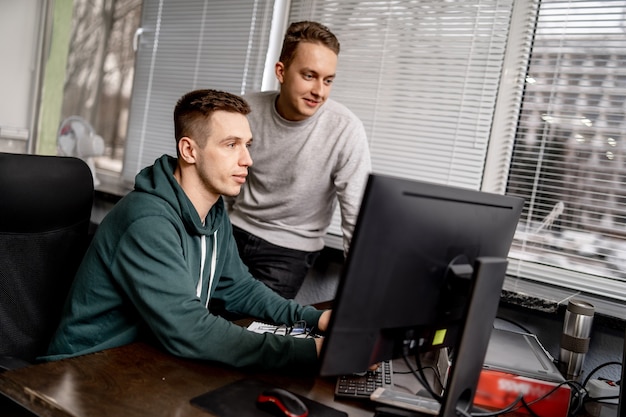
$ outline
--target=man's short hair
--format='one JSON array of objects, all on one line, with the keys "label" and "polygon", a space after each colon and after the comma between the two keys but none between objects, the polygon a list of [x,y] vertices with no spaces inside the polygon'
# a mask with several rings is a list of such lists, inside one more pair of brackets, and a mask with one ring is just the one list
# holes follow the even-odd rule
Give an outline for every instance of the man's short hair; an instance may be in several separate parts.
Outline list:
[{"label": "man's short hair", "polygon": [[210,136],[210,128],[207,122],[215,111],[224,111],[248,115],[251,110],[249,104],[242,98],[236,95],[222,91],[207,89],[200,89],[188,93],[182,96],[178,101],[174,110],[174,126],[176,142],[177,144],[182,137],[188,137],[193,139],[200,147],[204,147],[206,143],[206,139]]},{"label": "man's short hair", "polygon": [[320,44],[329,48],[337,55],[339,55],[340,49],[340,43],[334,34],[325,26],[317,22],[309,21],[293,22],[288,28],[285,35],[279,60],[283,63],[285,67],[288,67],[294,58],[297,47],[300,43],[304,42]]}]

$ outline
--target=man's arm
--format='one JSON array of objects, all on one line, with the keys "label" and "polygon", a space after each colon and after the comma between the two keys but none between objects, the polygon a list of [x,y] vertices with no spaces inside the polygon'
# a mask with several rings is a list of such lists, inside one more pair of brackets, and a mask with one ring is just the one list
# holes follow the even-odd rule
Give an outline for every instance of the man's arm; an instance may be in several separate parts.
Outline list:
[{"label": "man's arm", "polygon": [[[331,310],[325,310],[320,317],[317,324],[317,328],[321,331],[325,332],[328,328],[329,323],[331,314]],[[316,344],[316,348],[318,357],[320,356],[324,338],[316,338],[315,340]]]},{"label": "man's arm", "polygon": [[341,215],[341,226],[343,237],[344,254],[348,253],[349,248],[368,177],[372,170],[369,146],[364,128],[361,122],[357,120],[351,128],[345,130],[343,134],[351,135],[346,146],[341,153],[334,179]]},{"label": "man's arm", "polygon": [[296,366],[303,362],[311,364],[316,362],[315,342],[311,340],[256,334],[209,312],[202,300],[196,296],[196,283],[195,272],[189,269],[189,265],[195,265],[197,261],[185,259],[178,232],[174,226],[156,218],[147,218],[133,224],[119,249],[113,274],[121,289],[136,311],[140,320],[145,323],[160,342],[170,353],[187,358],[212,360],[238,367],[251,366],[266,368],[278,368]]}]

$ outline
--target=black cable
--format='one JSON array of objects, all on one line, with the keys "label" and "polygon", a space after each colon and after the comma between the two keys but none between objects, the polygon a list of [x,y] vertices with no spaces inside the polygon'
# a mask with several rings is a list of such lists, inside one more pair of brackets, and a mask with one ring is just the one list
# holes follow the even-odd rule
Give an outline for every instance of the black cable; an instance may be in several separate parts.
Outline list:
[{"label": "black cable", "polygon": [[[620,398],[618,396],[592,397],[588,395],[587,384],[591,379],[593,375],[601,369],[608,366],[614,365],[618,365],[622,366],[621,362],[614,361],[610,361],[602,364],[592,369],[584,380],[582,384],[582,388],[584,393],[580,400],[580,403],[577,407],[577,411],[581,409],[586,403],[595,402],[599,402],[603,400],[614,399]],[[573,416],[575,414],[571,413],[569,414]]]},{"label": "black cable", "polygon": [[[555,386],[548,392],[542,396],[528,402],[523,398],[523,394],[519,395],[516,400],[506,407],[497,411],[489,412],[472,413],[472,417],[492,417],[516,411],[522,408],[526,409],[529,414],[534,417],[539,417],[535,411],[531,409],[532,405],[544,400],[555,392],[564,385],[570,385],[574,390],[577,397],[580,396],[580,392],[584,392],[584,390],[577,381],[564,381]],[[569,414],[572,416],[576,415],[580,409],[580,406],[576,406],[574,411],[570,405],[570,410]]]},{"label": "black cable", "polygon": [[584,406],[585,401],[587,397],[587,393],[585,389],[578,382],[574,381],[568,381],[571,383],[575,383],[575,385],[570,385],[573,389],[572,393],[570,397],[570,403],[569,416],[572,417],[578,416]]},{"label": "black cable", "polygon": [[[440,383],[441,383],[441,378],[436,368],[432,366],[425,366],[424,369],[427,370],[432,370],[435,375]],[[403,375],[410,374],[413,372],[409,371],[399,371],[394,369],[393,372],[394,374]]]},{"label": "black cable", "polygon": [[[423,386],[434,399],[441,404],[443,403],[443,398],[439,394],[435,393],[427,379],[424,373],[424,369],[419,358],[419,354],[415,355],[418,370],[416,372],[411,365],[405,352],[402,356],[407,366],[416,378]],[[455,409],[456,414],[465,417],[473,417],[471,414],[460,408]],[[435,372],[435,375],[439,378],[438,372]]]},{"label": "black cable", "polygon": [[[582,384],[574,380],[567,380],[558,384],[545,394],[529,402],[524,399],[522,394],[513,402],[505,408],[491,412],[480,412],[470,413],[461,409],[456,409],[456,414],[465,417],[494,417],[524,408],[531,417],[541,417],[530,406],[544,400],[554,393],[564,385],[569,385],[571,389],[569,415],[573,417],[577,415],[583,407],[585,402],[592,400],[601,400],[618,398],[617,396],[593,398],[588,397],[585,387],[592,375],[604,367],[612,365],[622,365],[621,362],[608,362],[598,366],[592,370]],[[406,354],[402,356],[410,371],[424,387],[438,402],[443,403],[442,397],[434,392],[425,375],[418,355],[416,355],[416,361],[418,365],[418,371],[415,371],[410,363]]]},{"label": "black cable", "polygon": [[423,371],[420,360],[418,355],[416,355],[416,361],[418,365],[418,371],[415,371],[409,361],[406,352],[403,352],[402,356],[407,366],[411,372],[416,378],[420,384],[424,387],[433,398],[441,404],[442,402],[442,397],[434,392]]},{"label": "black cable", "polygon": [[[470,413],[460,408],[455,409],[456,414],[465,417],[487,417],[498,416],[520,408],[515,406],[521,402],[523,405],[528,410],[532,417],[540,417],[535,414],[533,410],[529,408],[529,405],[537,401],[537,400],[527,404],[523,398],[523,394],[520,394],[515,401],[503,409],[488,413]],[[424,372],[424,367],[422,365],[418,354],[415,355],[415,359],[417,364],[417,372],[412,366],[405,352],[402,356],[410,372],[414,375],[418,381],[428,392],[431,396],[441,404],[443,403],[443,398],[438,394],[436,394],[430,385]],[[558,386],[551,391],[541,398],[547,397],[558,388]],[[438,373],[434,372],[436,376],[439,377]]]},{"label": "black cable", "polygon": [[[513,402],[508,406],[500,410],[492,412],[483,412],[469,413],[460,409],[456,410],[457,414],[466,417],[494,417],[524,408],[531,417],[541,417],[530,406],[546,399],[564,385],[569,385],[571,389],[569,413],[569,416],[573,417],[579,414],[585,403],[591,401],[596,401],[619,398],[616,396],[612,396],[593,398],[589,397],[586,388],[587,384],[593,375],[601,369],[608,366],[615,365],[622,365],[622,362],[612,361],[601,364],[593,369],[585,379],[582,384],[574,380],[567,380],[558,384],[548,392],[542,396],[532,401],[528,402],[524,399],[522,394]],[[427,384],[422,383],[428,391],[432,393],[432,388]],[[405,357],[407,364],[413,373],[415,372],[410,365]],[[425,378],[422,370],[422,378]]]},{"label": "black cable", "polygon": [[585,388],[587,384],[591,378],[596,372],[605,367],[612,365],[620,365],[621,367],[622,363],[620,362],[615,361],[612,361],[601,364],[590,371],[588,375],[585,379],[582,385]]},{"label": "black cable", "polygon": [[502,415],[517,409],[516,407],[519,402],[523,399],[523,394],[519,394],[519,395],[512,403],[505,407],[499,410],[490,412],[479,412],[471,413],[472,417],[494,417]]},{"label": "black cable", "polygon": [[[529,402],[523,401],[522,403],[525,409],[531,412],[530,406],[544,400],[550,396],[554,393],[560,388],[564,385],[568,385],[574,389],[575,395],[578,398],[583,398],[585,391],[583,387],[577,382],[572,380],[567,380],[558,384],[545,394]],[[582,406],[582,402],[574,407],[572,407],[572,396],[570,393],[570,409],[569,414],[573,416],[577,414]]]},{"label": "black cable", "polygon": [[584,400],[586,396],[586,391],[582,385],[578,382],[573,380],[569,380],[565,382],[572,388],[572,393],[570,396],[570,404],[569,415],[573,417],[577,415],[581,410],[584,404]]},{"label": "black cable", "polygon": [[[436,378],[438,384],[442,387],[444,386],[441,376],[438,369],[436,367],[432,366],[423,366],[418,358],[416,358],[416,363],[419,363],[419,367],[423,370],[428,370],[428,369],[432,370],[434,378]],[[425,379],[426,377],[422,370],[422,375]]]},{"label": "black cable", "polygon": [[522,396],[521,401],[523,408],[533,417],[540,417],[535,411],[530,408],[530,404],[535,403],[537,402],[535,401],[530,402],[532,403],[527,403]]},{"label": "black cable", "polygon": [[519,328],[524,332],[530,334],[532,334],[532,332],[528,329],[522,325],[517,322],[513,320],[498,316],[496,316],[496,320],[497,319],[507,322],[516,326]]}]

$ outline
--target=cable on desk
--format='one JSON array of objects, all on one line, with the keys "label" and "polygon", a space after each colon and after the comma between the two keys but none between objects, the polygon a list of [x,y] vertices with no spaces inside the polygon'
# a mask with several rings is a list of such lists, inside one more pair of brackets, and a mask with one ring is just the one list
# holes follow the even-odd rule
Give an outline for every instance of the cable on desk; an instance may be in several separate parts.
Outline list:
[{"label": "cable on desk", "polygon": [[[547,416],[540,416],[532,409],[532,405],[536,404],[546,399],[564,385],[569,385],[571,389],[569,416],[574,417],[580,412],[586,402],[618,398],[617,396],[594,398],[589,397],[585,388],[586,385],[594,374],[604,367],[612,365],[622,365],[621,362],[616,362],[612,361],[600,365],[591,371],[582,384],[574,380],[567,380],[558,384],[544,395],[529,402],[526,401],[521,393],[511,404],[504,408],[491,412],[477,412],[469,413],[461,409],[456,409],[457,415],[465,417],[494,417],[503,415],[524,408],[531,417],[549,417]],[[424,366],[422,366],[420,358],[418,354],[415,355],[415,360],[417,364],[417,370],[415,370],[408,359],[408,356],[405,351],[402,356],[408,368],[418,381],[428,392],[428,393],[440,403],[444,402],[442,396],[435,393],[424,373]],[[433,373],[438,377],[437,372]]]},{"label": "cable on desk", "polygon": [[610,361],[599,365],[590,371],[586,378],[585,378],[583,383],[582,386],[585,387],[593,375],[597,372],[603,368],[608,367],[606,366],[617,365],[622,366],[621,362],[614,361]]},{"label": "cable on desk", "polygon": [[[433,372],[433,375],[437,380],[440,386],[443,386],[440,373],[438,369],[436,367],[432,366],[424,366],[423,369],[425,370],[429,370]],[[413,374],[414,371],[412,369],[407,371],[399,371],[395,369],[394,369],[392,374],[403,375]],[[407,391],[411,391],[408,388]]]},{"label": "cable on desk", "polygon": [[610,361],[602,364],[592,369],[584,380],[582,386],[585,392],[585,394],[582,399],[582,403],[580,407],[582,407],[586,403],[595,402],[599,402],[605,400],[609,400],[618,399],[619,395],[612,396],[596,397],[590,397],[586,389],[587,385],[591,379],[594,374],[603,368],[608,366],[615,365],[623,366],[621,362],[614,361]]},{"label": "cable on desk", "polygon": [[585,390],[577,381],[569,380],[561,382],[544,395],[532,401],[528,402],[523,398],[523,394],[521,394],[509,405],[501,409],[488,412],[473,412],[469,413],[463,410],[459,409],[456,410],[457,414],[466,417],[497,417],[524,408],[531,417],[551,417],[549,416],[540,416],[530,407],[533,405],[544,400],[557,391],[562,385],[569,385],[572,389],[573,394],[570,401],[570,406],[569,415],[573,417],[581,410],[583,403],[583,399],[585,395]]},{"label": "cable on desk", "polygon": [[[528,402],[523,398],[523,394],[521,394],[508,406],[502,409],[491,412],[476,412],[471,414],[472,417],[494,417],[503,415],[524,408],[531,417],[551,417],[549,416],[539,416],[531,407],[531,406],[546,399],[564,385],[568,385],[574,389],[574,399],[581,398],[581,392],[585,392],[577,381],[568,380],[560,383],[544,395],[532,401]],[[574,401],[570,401],[570,409],[568,414],[573,417],[579,412],[582,406],[582,402],[578,400]]]},{"label": "cable on desk", "polygon": [[485,412],[477,413],[479,412],[471,413],[472,417],[489,417],[498,416],[516,410],[517,405],[523,398],[523,394],[520,394],[513,402],[507,406],[499,410],[491,412]]},{"label": "cable on desk", "polygon": [[530,407],[530,403],[527,403],[525,399],[524,400],[523,395],[520,401],[522,404],[523,408],[527,410],[529,414],[533,417],[541,417],[535,413]]},{"label": "cable on desk", "polygon": [[566,381],[572,389],[572,394],[570,400],[570,406],[569,415],[574,416],[579,413],[583,406],[584,400],[586,396],[586,391],[584,387],[577,381],[570,380]]},{"label": "cable on desk", "polygon": [[427,379],[424,373],[423,367],[418,353],[414,356],[417,364],[417,371],[413,369],[406,352],[403,352],[402,357],[407,366],[411,372],[416,378],[419,382],[437,402],[442,403],[442,398],[439,394],[435,393]]}]

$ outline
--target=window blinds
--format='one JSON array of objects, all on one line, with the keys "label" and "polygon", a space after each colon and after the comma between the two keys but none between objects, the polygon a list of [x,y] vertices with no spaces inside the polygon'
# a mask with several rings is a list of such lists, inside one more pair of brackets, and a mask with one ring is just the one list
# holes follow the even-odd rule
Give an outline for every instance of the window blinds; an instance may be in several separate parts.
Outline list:
[{"label": "window blinds", "polygon": [[260,89],[267,50],[274,2],[267,0],[248,1],[244,0],[144,0],[142,15],[142,32],[138,43],[133,94],[130,110],[130,117],[122,176],[125,181],[132,183],[137,172],[163,154],[176,155],[172,113],[177,100],[188,91],[201,88],[219,89],[239,94],[248,89]]},{"label": "window blinds", "polygon": [[341,43],[337,74],[331,97],[343,103],[358,115],[366,126],[372,152],[373,168],[376,172],[476,189],[480,188],[487,145],[503,61],[513,1],[480,0],[459,2],[432,0],[428,1],[315,1],[292,1],[290,21],[311,19],[323,22],[336,34]]},{"label": "window blinds", "polygon": [[[337,73],[331,97],[349,107],[364,122],[370,145],[374,172],[480,190],[492,120],[504,59],[513,5],[513,1],[482,0],[456,1],[427,0],[417,1],[292,1],[289,21],[316,20],[326,24],[337,36],[341,44]],[[329,232],[341,234],[337,213]]]},{"label": "window blinds", "polygon": [[617,300],[626,301],[626,176],[623,141],[626,133],[625,103],[626,99],[626,1],[580,1],[542,0],[540,8],[511,164],[507,193],[524,197],[527,203],[511,255],[510,274]]}]

